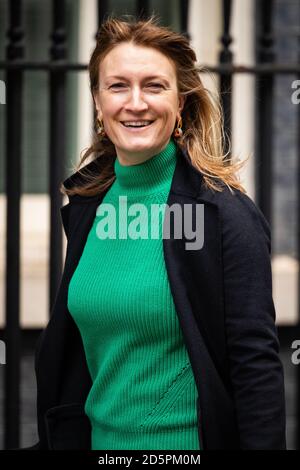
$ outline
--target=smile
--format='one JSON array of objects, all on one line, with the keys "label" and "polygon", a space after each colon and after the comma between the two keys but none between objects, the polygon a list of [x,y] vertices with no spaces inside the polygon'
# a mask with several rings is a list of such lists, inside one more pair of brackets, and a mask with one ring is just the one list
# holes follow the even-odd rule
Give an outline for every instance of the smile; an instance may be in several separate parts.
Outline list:
[{"label": "smile", "polygon": [[140,121],[121,121],[121,123],[123,126],[125,128],[131,131],[135,131],[134,132],[142,130],[148,128],[152,125],[154,121],[147,120],[143,121],[142,120]]}]

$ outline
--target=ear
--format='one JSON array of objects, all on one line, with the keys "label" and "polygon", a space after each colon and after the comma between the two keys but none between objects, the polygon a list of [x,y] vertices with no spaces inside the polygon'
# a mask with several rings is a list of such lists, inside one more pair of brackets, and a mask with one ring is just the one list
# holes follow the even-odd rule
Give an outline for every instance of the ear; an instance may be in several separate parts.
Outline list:
[{"label": "ear", "polygon": [[179,95],[179,107],[178,111],[181,115],[182,110],[183,110],[186,98],[185,96],[181,95]]},{"label": "ear", "polygon": [[96,91],[93,92],[93,97],[96,109],[99,115],[100,112],[101,114],[101,108],[100,104],[99,93]]}]

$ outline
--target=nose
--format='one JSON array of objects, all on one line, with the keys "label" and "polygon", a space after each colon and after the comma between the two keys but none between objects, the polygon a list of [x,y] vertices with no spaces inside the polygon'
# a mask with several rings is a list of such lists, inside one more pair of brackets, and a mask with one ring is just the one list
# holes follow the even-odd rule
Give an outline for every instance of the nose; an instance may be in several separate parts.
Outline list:
[{"label": "nose", "polygon": [[142,90],[138,87],[134,87],[136,88],[131,89],[128,101],[126,103],[125,108],[127,111],[142,112],[147,110],[148,109],[148,105],[144,98]]}]

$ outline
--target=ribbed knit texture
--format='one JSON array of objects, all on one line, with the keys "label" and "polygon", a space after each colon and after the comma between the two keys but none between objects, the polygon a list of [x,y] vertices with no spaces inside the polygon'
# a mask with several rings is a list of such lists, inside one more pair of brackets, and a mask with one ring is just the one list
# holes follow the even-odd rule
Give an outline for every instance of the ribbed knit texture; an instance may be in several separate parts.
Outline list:
[{"label": "ribbed knit texture", "polygon": [[[105,203],[112,204],[116,211],[116,239],[99,237],[99,223],[108,213],[97,212],[80,260],[69,285],[68,307],[81,333],[88,365],[93,382],[84,409],[92,423],[92,450],[157,449],[199,449],[196,403],[198,393],[170,288],[163,253],[162,226],[163,212],[158,224],[159,238],[151,237],[151,204],[166,204],[176,163],[176,143],[171,139],[163,151],[142,164],[123,166],[115,159],[116,179],[106,194],[98,209]],[[129,225],[139,214],[123,216],[119,206],[119,196],[127,196],[127,210],[134,203],[143,204],[148,210],[139,229],[143,229],[148,219],[149,238],[119,238],[119,227],[126,233]]]}]

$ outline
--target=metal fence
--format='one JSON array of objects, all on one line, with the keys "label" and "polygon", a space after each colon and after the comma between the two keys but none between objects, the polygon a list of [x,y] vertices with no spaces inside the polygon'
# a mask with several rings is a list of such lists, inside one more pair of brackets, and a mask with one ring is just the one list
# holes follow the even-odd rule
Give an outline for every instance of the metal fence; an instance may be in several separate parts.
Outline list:
[{"label": "metal fence", "polygon": [[[25,60],[26,37],[24,33],[23,4],[21,0],[9,0],[9,22],[7,29],[6,59],[0,62],[0,69],[5,70],[6,96],[6,178],[7,213],[6,228],[6,296],[5,301],[6,323],[4,331],[4,337],[7,349],[6,354],[4,406],[5,412],[5,449],[19,447],[20,425],[20,367],[22,331],[20,327],[20,217],[23,99],[23,84],[24,72],[29,70],[44,71],[49,77],[50,122],[49,126],[51,165],[49,161],[49,192],[51,204],[50,223],[49,284],[50,312],[52,307],[62,274],[62,230],[59,210],[62,204],[62,196],[58,189],[63,177],[66,134],[66,74],[87,70],[87,64],[71,63],[66,60],[66,6],[64,0],[52,0],[52,24],[51,45],[49,56],[45,61],[33,62]],[[277,63],[273,50],[272,20],[273,2],[266,0],[256,2],[257,34],[256,44],[257,48],[256,64],[252,66],[234,65],[231,30],[233,1],[225,0],[221,3],[223,7],[223,31],[220,41],[219,63],[214,67],[206,66],[206,70],[220,75],[220,90],[225,119],[224,124],[226,134],[231,137],[232,82],[234,74],[254,74],[256,78],[256,138],[255,161],[259,163],[256,168],[257,203],[272,226],[271,214],[272,210],[272,141],[273,137],[272,122],[274,100],[273,93],[274,77],[278,74],[300,74],[300,63],[289,65]],[[298,323],[292,327],[278,326],[280,338],[296,338],[300,324],[300,310],[298,306]],[[180,1],[181,33],[188,35],[187,26],[189,1]],[[300,375],[297,371],[297,442],[300,442]],[[108,2],[98,0],[98,23],[99,26],[109,11]],[[149,1],[136,1],[136,14],[146,16],[150,13]],[[298,203],[298,255],[300,250],[299,222],[300,218]],[[300,137],[298,143],[298,158],[300,147]],[[299,192],[300,178],[297,183]]]}]

